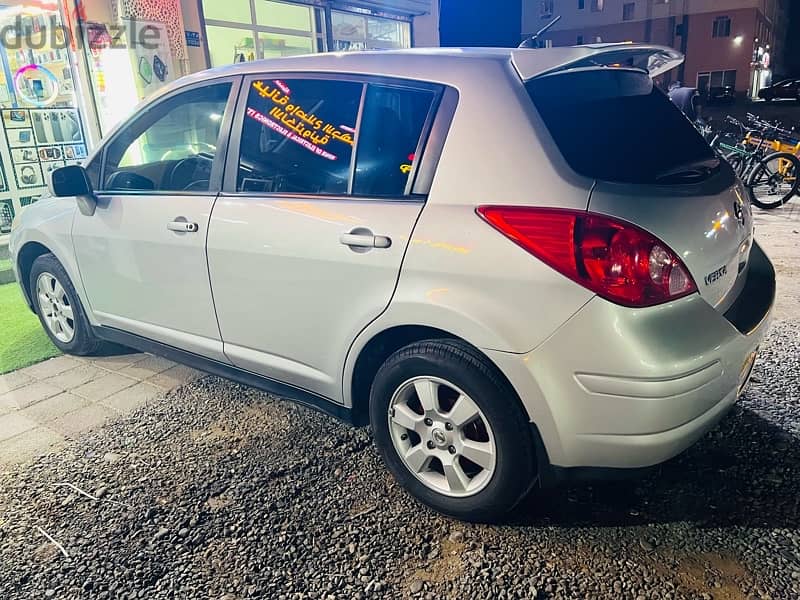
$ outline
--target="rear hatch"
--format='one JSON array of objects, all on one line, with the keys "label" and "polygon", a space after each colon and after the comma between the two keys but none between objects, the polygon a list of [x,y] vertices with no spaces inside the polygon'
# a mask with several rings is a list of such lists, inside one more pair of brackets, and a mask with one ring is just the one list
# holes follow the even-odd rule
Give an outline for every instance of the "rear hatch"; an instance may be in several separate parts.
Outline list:
[{"label": "rear hatch", "polygon": [[611,67],[602,64],[609,55],[601,53],[545,72],[526,81],[526,87],[551,136],[573,171],[596,180],[588,202],[588,210],[628,221],[645,229],[663,241],[681,258],[695,280],[699,293],[710,304],[723,312],[732,304],[745,282],[748,258],[752,241],[752,219],[746,195],[727,163],[718,160],[704,139],[662,92],[653,86],[650,76],[664,71],[659,67],[649,71],[631,67],[617,54]]}]

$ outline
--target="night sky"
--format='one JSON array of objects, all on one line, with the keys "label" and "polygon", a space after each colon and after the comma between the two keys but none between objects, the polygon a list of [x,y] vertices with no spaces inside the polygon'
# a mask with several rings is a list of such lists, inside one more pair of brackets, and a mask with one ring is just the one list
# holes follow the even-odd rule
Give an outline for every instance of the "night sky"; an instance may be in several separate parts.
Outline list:
[{"label": "night sky", "polygon": [[441,0],[440,11],[440,46],[482,46],[515,47],[521,42],[521,0],[494,0],[490,3],[486,0]]},{"label": "night sky", "polygon": [[790,0],[790,6],[789,31],[785,56],[786,64],[785,73],[779,73],[776,75],[787,75],[796,77],[800,77],[800,0]]}]

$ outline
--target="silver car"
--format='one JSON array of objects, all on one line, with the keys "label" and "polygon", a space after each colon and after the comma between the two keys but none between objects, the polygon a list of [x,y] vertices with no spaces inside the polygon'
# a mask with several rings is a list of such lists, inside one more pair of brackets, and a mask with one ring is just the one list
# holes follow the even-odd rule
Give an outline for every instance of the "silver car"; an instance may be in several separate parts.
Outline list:
[{"label": "silver car", "polygon": [[299,401],[359,426],[371,425],[378,449],[395,478],[416,498],[444,514],[475,521],[500,519],[534,488],[576,478],[627,474],[674,457],[715,425],[742,393],[769,321],[775,291],[773,266],[753,238],[751,208],[729,165],[720,161],[651,79],[683,59],[671,49],[636,44],[548,49],[445,50],[313,55],[235,65],[186,77],[163,90],[108,136],[83,167],[68,166],[52,173],[52,196],[30,207],[17,219],[11,240],[14,264],[26,298],[55,344],[66,353],[91,354],[107,341],[138,348]]}]

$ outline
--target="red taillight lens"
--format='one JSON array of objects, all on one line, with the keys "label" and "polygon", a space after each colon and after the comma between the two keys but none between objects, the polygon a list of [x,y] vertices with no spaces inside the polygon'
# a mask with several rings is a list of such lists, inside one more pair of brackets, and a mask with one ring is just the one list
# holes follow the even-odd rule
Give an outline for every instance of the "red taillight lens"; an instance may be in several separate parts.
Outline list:
[{"label": "red taillight lens", "polygon": [[682,261],[668,246],[649,233],[629,223],[606,216],[571,210],[502,206],[480,206],[476,212],[495,228],[529,252],[564,275],[609,300],[626,306],[637,307],[651,306],[679,298],[696,291],[696,285]]}]

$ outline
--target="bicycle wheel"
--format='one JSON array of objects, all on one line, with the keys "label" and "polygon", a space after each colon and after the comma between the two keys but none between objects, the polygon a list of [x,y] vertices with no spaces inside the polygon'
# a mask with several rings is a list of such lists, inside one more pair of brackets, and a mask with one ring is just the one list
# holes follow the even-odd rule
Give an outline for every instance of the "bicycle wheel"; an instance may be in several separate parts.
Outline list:
[{"label": "bicycle wheel", "polygon": [[745,162],[741,154],[737,152],[730,152],[724,156],[725,160],[730,164],[737,176],[741,178],[744,174],[744,170]]},{"label": "bicycle wheel", "polygon": [[770,209],[778,207],[784,204],[797,192],[800,185],[800,160],[794,154],[783,152],[766,155],[752,170],[746,183],[752,203],[763,209]]}]

